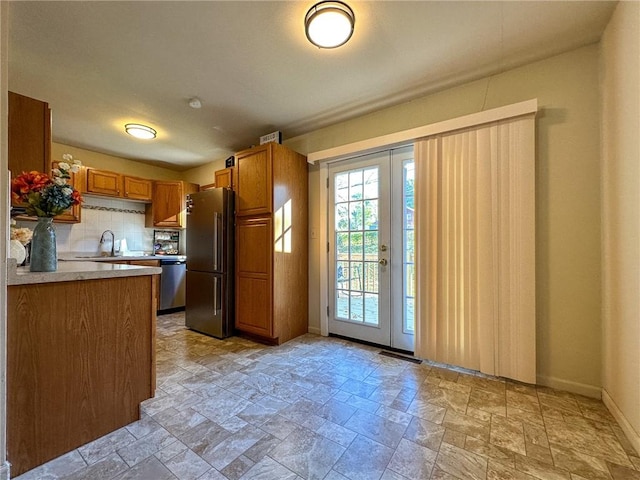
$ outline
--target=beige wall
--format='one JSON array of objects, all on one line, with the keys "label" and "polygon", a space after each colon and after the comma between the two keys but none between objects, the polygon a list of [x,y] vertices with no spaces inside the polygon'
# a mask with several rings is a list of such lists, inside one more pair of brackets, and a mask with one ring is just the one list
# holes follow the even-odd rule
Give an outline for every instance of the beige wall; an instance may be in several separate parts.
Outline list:
[{"label": "beige wall", "polygon": [[63,144],[52,142],[52,160],[62,160],[62,155],[66,153],[72,154],[74,158],[80,160],[84,166],[96,168],[149,179],[160,180],[182,180],[183,173],[168,169],[154,166],[120,157],[100,153]]},{"label": "beige wall", "polygon": [[182,179],[188,182],[195,183],[201,185],[206,185],[214,183],[214,175],[215,171],[225,168],[225,159],[219,159],[221,160],[214,161],[199,167],[193,168],[186,171],[182,172],[183,177]]},{"label": "beige wall", "polygon": [[603,366],[603,398],[613,412],[640,454],[640,196],[640,2],[620,2],[602,39],[602,114],[603,250],[603,323],[604,343]]},{"label": "beige wall", "polygon": [[[286,141],[287,145],[303,154],[480,111],[534,98],[538,99],[540,110],[537,119],[536,215],[537,363],[539,382],[595,396],[599,395],[601,383],[600,258],[600,207],[598,45],[593,45],[484,79],[473,82]],[[320,241],[310,239],[310,328],[319,330]],[[310,228],[320,229],[318,213],[319,192],[317,167],[310,168]]]}]

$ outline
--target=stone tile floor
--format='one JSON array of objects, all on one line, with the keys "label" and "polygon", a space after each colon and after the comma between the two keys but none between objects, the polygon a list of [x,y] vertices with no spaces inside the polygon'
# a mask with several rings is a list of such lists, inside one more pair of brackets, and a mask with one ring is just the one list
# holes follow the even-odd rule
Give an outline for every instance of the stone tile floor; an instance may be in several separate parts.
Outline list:
[{"label": "stone tile floor", "polygon": [[45,479],[245,480],[320,479],[330,480],[503,479],[529,480],[640,479],[640,459],[601,401],[558,391],[426,364],[416,364],[380,355],[379,350],[339,339],[307,335],[279,347],[266,347],[237,337],[221,341],[185,329],[183,313],[159,316],[157,345],[158,385],[156,397],[144,402],[142,419],[16,478],[20,480]]}]

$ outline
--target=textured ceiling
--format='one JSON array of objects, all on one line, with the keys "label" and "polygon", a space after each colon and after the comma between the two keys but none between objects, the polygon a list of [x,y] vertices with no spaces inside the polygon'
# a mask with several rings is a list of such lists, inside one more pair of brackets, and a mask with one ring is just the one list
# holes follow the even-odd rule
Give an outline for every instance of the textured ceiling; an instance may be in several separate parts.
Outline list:
[{"label": "textured ceiling", "polygon": [[[336,50],[320,50],[306,41],[302,21],[312,1],[281,2],[101,1],[10,2],[9,89],[50,103],[53,113],[53,140],[66,144],[182,170],[222,158],[258,142],[260,136],[278,129],[288,138],[417,97],[459,83],[481,77],[598,41],[615,7],[615,2],[581,1],[507,2],[397,2],[349,2],[356,15],[355,33],[349,43]],[[124,123],[133,121],[147,124],[159,131],[157,140],[139,141],[123,133]],[[197,95],[204,105],[198,111],[188,107],[188,99]]]}]

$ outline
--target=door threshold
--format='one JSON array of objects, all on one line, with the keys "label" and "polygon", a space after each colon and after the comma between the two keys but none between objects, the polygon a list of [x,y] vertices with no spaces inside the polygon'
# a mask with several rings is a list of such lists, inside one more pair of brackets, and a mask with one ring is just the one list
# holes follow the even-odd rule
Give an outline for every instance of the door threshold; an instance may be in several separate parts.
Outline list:
[{"label": "door threshold", "polygon": [[380,354],[413,362],[414,363],[422,363],[422,361],[413,357],[414,352],[412,351],[405,350],[392,347],[367,341],[344,336],[339,334],[329,333],[328,336],[337,338],[381,349]]}]

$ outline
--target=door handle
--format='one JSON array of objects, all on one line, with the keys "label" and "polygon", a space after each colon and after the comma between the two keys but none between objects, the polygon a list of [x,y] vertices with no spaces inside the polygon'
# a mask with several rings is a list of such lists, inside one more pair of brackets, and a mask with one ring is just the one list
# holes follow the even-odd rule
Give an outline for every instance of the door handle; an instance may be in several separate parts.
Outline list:
[{"label": "door handle", "polygon": [[387,266],[388,262],[386,258],[381,258],[383,259],[380,259],[378,263],[382,266]]},{"label": "door handle", "polygon": [[214,270],[218,270],[218,213],[215,211],[213,221],[213,252]]}]

